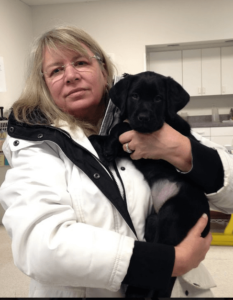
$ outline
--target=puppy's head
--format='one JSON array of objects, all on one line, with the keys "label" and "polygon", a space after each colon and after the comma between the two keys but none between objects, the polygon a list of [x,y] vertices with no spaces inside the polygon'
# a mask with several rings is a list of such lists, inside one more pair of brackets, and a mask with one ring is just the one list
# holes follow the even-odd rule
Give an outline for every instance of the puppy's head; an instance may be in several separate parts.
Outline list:
[{"label": "puppy's head", "polygon": [[145,72],[135,75],[128,75],[117,83],[110,91],[110,97],[113,102],[121,111],[121,116],[123,120],[128,119],[132,128],[137,131],[147,133],[155,131],[161,128],[166,119],[173,118],[177,112],[187,104],[189,100],[189,96],[181,86],[171,78],[152,72]]}]

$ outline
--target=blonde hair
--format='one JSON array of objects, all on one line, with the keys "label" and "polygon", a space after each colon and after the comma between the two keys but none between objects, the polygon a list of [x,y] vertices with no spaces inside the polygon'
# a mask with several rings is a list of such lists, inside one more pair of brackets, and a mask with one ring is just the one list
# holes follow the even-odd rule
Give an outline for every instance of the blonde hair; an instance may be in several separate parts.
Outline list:
[{"label": "blonde hair", "polygon": [[[114,70],[114,66],[106,54],[94,39],[84,31],[72,26],[64,26],[55,28],[43,34],[42,36],[35,40],[31,53],[29,63],[29,74],[23,91],[20,97],[13,105],[13,112],[15,117],[18,122],[24,122],[28,124],[49,124],[53,123],[57,126],[59,126],[59,120],[66,121],[72,128],[76,125],[81,126],[84,130],[94,132],[97,130],[93,125],[79,120],[73,116],[64,112],[54,103],[41,72],[42,72],[43,56],[45,47],[56,50],[60,47],[78,52],[84,55],[88,54],[82,44],[86,45],[96,56],[96,54],[101,58],[100,67],[105,69],[107,76],[108,89],[111,88],[113,79]],[[40,112],[43,116],[42,120],[38,119],[31,119],[35,116],[35,112]],[[101,101],[106,100],[106,94],[104,94]]]}]

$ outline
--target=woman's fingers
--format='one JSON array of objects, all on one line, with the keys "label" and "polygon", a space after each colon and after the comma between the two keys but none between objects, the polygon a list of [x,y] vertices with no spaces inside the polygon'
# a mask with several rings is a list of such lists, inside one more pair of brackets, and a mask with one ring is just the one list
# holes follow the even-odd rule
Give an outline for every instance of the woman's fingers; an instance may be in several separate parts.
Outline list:
[{"label": "woman's fingers", "polygon": [[132,146],[132,143],[130,143],[133,137],[133,131],[128,131],[124,133],[119,136],[119,140],[122,145],[124,151],[130,154],[134,152],[134,150]]},{"label": "woman's fingers", "polygon": [[[179,132],[174,129],[165,122],[162,128],[154,132],[146,134],[137,132],[133,130],[123,133],[119,138],[120,143],[124,144],[128,143],[129,148],[134,151],[130,156],[132,160],[145,159],[162,159],[168,162],[173,165],[178,169],[182,171],[187,172],[192,168],[192,158],[191,145],[190,140]],[[124,151],[126,151],[126,147],[123,147]]]},{"label": "woman's fingers", "polygon": [[205,238],[208,248],[209,251],[209,249],[213,238],[211,232],[209,232],[207,236]]},{"label": "woman's fingers", "polygon": [[208,216],[205,214],[204,213],[200,219],[199,217],[199,219],[192,229],[191,229],[189,233],[196,235],[198,237],[200,237],[207,224],[208,220]]},{"label": "woman's fingers", "polygon": [[120,143],[124,145],[125,143],[126,145],[126,143],[131,141],[133,137],[133,130],[129,131],[128,131],[120,135],[119,138]]},{"label": "woman's fingers", "polygon": [[[201,235],[205,228],[208,222],[208,216],[205,214],[204,213],[200,219],[199,217],[199,219],[195,225],[190,231],[189,234],[192,234],[196,236],[197,237],[201,237]],[[212,236],[210,232],[209,233],[204,239],[204,240],[206,243],[208,249],[209,249],[211,241],[212,241]]]},{"label": "woman's fingers", "polygon": [[154,151],[154,147],[151,142],[151,134],[145,134],[137,132],[133,130],[124,133],[120,135],[119,140],[123,145],[123,150],[126,152],[130,153],[130,151],[128,151],[128,149],[132,151],[131,156],[130,154],[131,159],[135,160],[142,159],[142,158],[147,159],[149,158],[154,159],[154,157],[150,157],[151,153],[153,153],[153,151],[149,148],[153,148]]},{"label": "woman's fingers", "polygon": [[212,240],[212,236],[210,232],[205,238],[201,238],[201,234],[207,224],[208,219],[207,215],[203,215],[189,232],[185,239],[177,246],[175,248],[175,262],[173,270],[173,276],[178,276],[182,275],[186,273],[192,269],[197,267],[204,259],[210,247],[210,244]]},{"label": "woman's fingers", "polygon": [[124,145],[123,143],[123,150],[128,153],[130,154],[134,152],[133,148],[132,150],[132,145],[130,148],[129,143],[125,143]]}]

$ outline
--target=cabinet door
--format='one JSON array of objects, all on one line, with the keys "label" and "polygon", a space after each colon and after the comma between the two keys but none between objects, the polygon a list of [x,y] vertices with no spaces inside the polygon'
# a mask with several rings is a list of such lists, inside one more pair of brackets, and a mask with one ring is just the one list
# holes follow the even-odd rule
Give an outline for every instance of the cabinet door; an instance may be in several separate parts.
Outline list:
[{"label": "cabinet door", "polygon": [[229,126],[227,127],[212,127],[211,130],[211,141],[218,143],[224,146],[227,145],[233,145],[233,126]]},{"label": "cabinet door", "polygon": [[182,59],[181,50],[176,50],[178,51],[172,51],[154,52],[150,52],[149,55],[149,70],[163,75],[172,77],[175,80],[182,85]]},{"label": "cabinet door", "polygon": [[221,50],[221,58],[222,76],[222,94],[233,94],[233,47],[222,47]]},{"label": "cabinet door", "polygon": [[221,86],[220,79],[221,81],[220,73],[221,69],[220,64],[220,48],[205,48],[207,49],[202,49],[202,89],[203,95],[217,95],[221,94]]},{"label": "cabinet door", "polygon": [[227,126],[225,127],[211,127],[211,137],[216,136],[232,136],[233,138],[233,126]]},{"label": "cabinet door", "polygon": [[188,92],[190,96],[195,96],[200,95],[202,90],[201,89],[202,85],[201,80],[201,49],[191,49],[189,50],[183,50],[183,85],[184,89]]},{"label": "cabinet door", "polygon": [[193,131],[204,137],[206,137],[210,139],[211,132],[209,127],[194,127],[193,129],[192,127],[192,131]]},{"label": "cabinet door", "polygon": [[213,136],[212,138],[211,136],[211,141],[215,142],[216,143],[224,146],[229,145],[233,145],[233,136]]}]

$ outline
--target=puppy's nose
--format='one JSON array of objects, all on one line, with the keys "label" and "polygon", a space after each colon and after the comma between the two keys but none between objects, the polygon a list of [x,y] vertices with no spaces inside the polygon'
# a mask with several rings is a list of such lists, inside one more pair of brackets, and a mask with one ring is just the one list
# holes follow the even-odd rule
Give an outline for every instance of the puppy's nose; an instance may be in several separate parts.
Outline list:
[{"label": "puppy's nose", "polygon": [[138,115],[138,120],[142,122],[148,122],[150,119],[148,115],[149,114],[141,113]]}]

